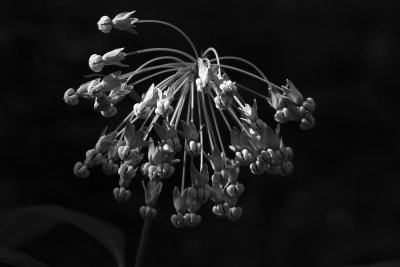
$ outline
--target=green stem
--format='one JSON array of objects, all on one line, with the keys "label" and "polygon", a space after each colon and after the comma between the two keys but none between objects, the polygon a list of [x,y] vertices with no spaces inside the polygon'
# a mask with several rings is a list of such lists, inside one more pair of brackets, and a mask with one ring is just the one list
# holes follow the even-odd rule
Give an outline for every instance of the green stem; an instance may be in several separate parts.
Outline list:
[{"label": "green stem", "polygon": [[165,25],[172,28],[180,33],[188,42],[192,48],[194,53],[197,59],[198,58],[199,58],[197,51],[193,43],[190,39],[181,29],[174,25],[170,23],[158,20],[140,20],[135,23],[156,23]]},{"label": "green stem", "polygon": [[139,244],[136,257],[135,264],[134,266],[137,267],[141,267],[143,262],[145,251],[149,237],[149,233],[150,231],[152,218],[145,218],[142,230]]}]

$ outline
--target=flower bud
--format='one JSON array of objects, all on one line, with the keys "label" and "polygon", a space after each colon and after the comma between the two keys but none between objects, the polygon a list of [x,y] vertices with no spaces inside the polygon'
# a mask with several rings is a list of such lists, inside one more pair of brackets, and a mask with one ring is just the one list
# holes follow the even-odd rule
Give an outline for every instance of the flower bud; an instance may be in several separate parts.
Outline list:
[{"label": "flower bud", "polygon": [[240,207],[231,207],[228,212],[227,217],[232,220],[236,220],[240,218],[243,212],[242,208]]},{"label": "flower bud", "polygon": [[189,204],[191,205],[188,205],[188,209],[187,209],[190,213],[194,213],[198,212],[199,208],[200,210],[201,205],[202,204],[194,200],[191,200],[193,201]]},{"label": "flower bud", "polygon": [[95,166],[101,164],[102,160],[102,154],[98,152],[98,151],[94,149],[91,149],[86,152],[86,154],[85,165],[90,168]]},{"label": "flower bud", "polygon": [[103,172],[107,175],[111,175],[116,174],[119,168],[118,164],[116,164],[112,161],[111,160],[103,159],[102,164],[102,168]]},{"label": "flower bud", "polygon": [[108,110],[106,111],[101,111],[102,116],[108,118],[108,117],[112,117],[116,115],[117,113],[117,108],[112,104],[110,104],[110,106]]},{"label": "flower bud", "polygon": [[306,113],[304,118],[301,119],[300,128],[303,130],[307,130],[313,128],[315,124],[315,120],[312,114],[310,113]]},{"label": "flower bud", "polygon": [[102,16],[98,22],[97,21],[98,29],[104,33],[108,33],[110,32],[112,28],[112,24],[111,19],[107,16]]},{"label": "flower bud", "polygon": [[173,214],[171,217],[171,221],[174,226],[179,229],[180,228],[184,227],[185,226],[184,222],[183,215],[182,213],[177,213],[179,214]]},{"label": "flower bud", "polygon": [[146,219],[144,218],[154,218],[157,214],[157,210],[155,208],[147,206],[141,206],[140,210],[139,210],[142,217],[142,218]]},{"label": "flower bud", "polygon": [[263,163],[257,160],[254,164],[254,162],[249,165],[251,166],[249,166],[252,173],[256,175],[260,175],[264,173],[266,168],[266,167],[265,163]]},{"label": "flower bud", "polygon": [[79,96],[78,96],[73,88],[69,88],[64,94],[64,102],[70,105],[77,105],[79,102]]},{"label": "flower bud", "polygon": [[128,157],[129,157],[131,150],[129,146],[120,146],[118,149],[118,154],[121,160],[123,160],[127,158]]},{"label": "flower bud", "polygon": [[92,54],[89,59],[89,65],[90,69],[91,69],[95,72],[100,72],[105,65],[103,61],[101,56],[96,54]]},{"label": "flower bud", "polygon": [[117,201],[119,202],[123,202],[127,200],[131,197],[131,191],[124,188],[115,188],[113,191],[114,196]]},{"label": "flower bud", "polygon": [[237,184],[232,184],[227,187],[227,193],[232,197],[236,196],[240,196],[243,192],[244,188],[243,184],[239,183],[235,183]]},{"label": "flower bud", "polygon": [[118,170],[118,174],[119,174],[121,178],[126,179],[131,179],[135,177],[136,175],[137,168],[135,168],[132,166],[126,164],[122,164],[119,168]]},{"label": "flower bud", "polygon": [[185,226],[186,225],[190,227],[194,227],[198,225],[201,221],[201,216],[197,214],[193,213],[186,213],[183,218],[185,222]]},{"label": "flower bud", "polygon": [[291,174],[291,173],[293,169],[293,165],[291,161],[286,161],[286,162],[282,164],[282,172],[283,176],[287,176],[287,175]]},{"label": "flower bud", "polygon": [[77,162],[74,167],[73,171],[75,176],[79,178],[86,178],[88,177],[90,173],[86,165],[85,165],[81,162]]},{"label": "flower bud", "polygon": [[136,103],[133,108],[135,116],[139,117],[141,119],[146,119],[149,115],[151,111],[151,108],[146,106],[141,103]]},{"label": "flower bud", "polygon": [[87,91],[88,95],[94,98],[96,97],[100,97],[104,94],[101,90],[103,89],[103,84],[102,84],[98,79],[91,81],[88,86]]},{"label": "flower bud", "polygon": [[315,110],[315,103],[313,99],[311,98],[307,98],[306,101],[303,102],[302,105],[305,109],[311,113],[313,113]]},{"label": "flower bud", "polygon": [[103,94],[99,97],[96,97],[94,105],[94,110],[99,111],[99,112],[102,111],[106,112],[107,111],[110,109],[111,101],[111,100],[108,95]]},{"label": "flower bud", "polygon": [[151,165],[151,163],[149,162],[145,162],[147,163],[142,164],[140,170],[141,168],[141,171],[144,176],[148,176],[149,168]]},{"label": "flower bud", "polygon": [[149,176],[150,180],[154,180],[156,177],[157,172],[156,171],[156,167],[155,165],[151,165],[148,169],[148,178]]}]

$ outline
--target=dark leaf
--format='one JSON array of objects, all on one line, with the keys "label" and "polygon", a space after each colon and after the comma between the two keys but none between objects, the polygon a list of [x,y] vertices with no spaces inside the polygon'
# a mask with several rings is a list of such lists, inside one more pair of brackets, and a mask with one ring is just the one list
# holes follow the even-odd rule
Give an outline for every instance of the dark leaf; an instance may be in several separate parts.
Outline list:
[{"label": "dark leaf", "polygon": [[65,223],[69,223],[91,236],[101,243],[109,250],[116,260],[119,267],[124,267],[124,254],[125,238],[123,234],[118,228],[100,220],[85,214],[54,205],[45,205],[41,206],[34,206],[20,209],[0,216],[0,244],[12,247],[17,247],[42,234],[56,226]]},{"label": "dark leaf", "polygon": [[27,267],[47,267],[49,266],[33,258],[26,254],[16,250],[9,248],[1,246],[0,247],[0,262],[16,266]]}]

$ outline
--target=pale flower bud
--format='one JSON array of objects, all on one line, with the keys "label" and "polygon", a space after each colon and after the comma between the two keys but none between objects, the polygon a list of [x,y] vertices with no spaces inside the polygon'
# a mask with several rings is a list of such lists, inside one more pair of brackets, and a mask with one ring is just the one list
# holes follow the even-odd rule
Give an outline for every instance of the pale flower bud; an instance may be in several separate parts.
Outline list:
[{"label": "pale flower bud", "polygon": [[100,72],[104,66],[105,65],[103,61],[101,56],[96,54],[92,54],[89,59],[89,65],[90,69],[91,69],[95,72]]},{"label": "pale flower bud", "polygon": [[102,16],[98,22],[97,21],[98,29],[104,33],[108,33],[110,32],[112,28],[112,24],[111,19],[107,16]]}]

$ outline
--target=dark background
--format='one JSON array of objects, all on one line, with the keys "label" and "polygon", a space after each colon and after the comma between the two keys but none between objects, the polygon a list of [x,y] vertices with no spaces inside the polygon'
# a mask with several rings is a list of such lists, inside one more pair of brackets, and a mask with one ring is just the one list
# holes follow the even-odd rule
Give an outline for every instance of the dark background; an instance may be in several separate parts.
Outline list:
[{"label": "dark background", "polygon": [[[88,57],[94,53],[100,54],[122,46],[128,51],[156,46],[173,47],[190,51],[188,46],[178,34],[162,26],[139,24],[137,37],[117,30],[106,36],[96,29],[96,21],[103,15],[113,16],[124,11],[137,10],[136,17],[143,19],[158,19],[170,22],[182,28],[192,39],[199,51],[213,45],[221,55],[236,55],[254,61],[275,84],[284,84],[289,77],[305,95],[313,97],[317,104],[315,129],[303,132],[295,124],[285,125],[282,132],[286,143],[295,149],[294,172],[288,177],[253,176],[245,169],[239,178],[246,188],[239,204],[245,209],[241,220],[234,222],[218,218],[212,214],[210,204],[200,211],[204,221],[196,228],[177,230],[170,224],[170,216],[174,211],[172,203],[172,186],[179,181],[169,180],[170,187],[164,190],[158,204],[159,215],[154,220],[144,266],[340,266],[369,264],[400,259],[400,178],[398,169],[400,142],[398,128],[398,92],[400,10],[398,2],[386,0],[320,1],[271,0],[265,1],[122,1],[35,0],[31,1],[0,1],[0,33],[1,55],[0,139],[1,143],[0,212],[35,204],[57,204],[98,217],[119,227],[127,234],[127,260],[132,266],[142,222],[138,209],[143,203],[143,192],[138,178],[133,184],[133,197],[126,203],[118,204],[111,194],[118,182],[118,178],[105,176],[95,170],[88,180],[73,177],[72,168],[76,161],[83,160],[85,151],[93,146],[108,121],[92,110],[92,106],[83,100],[77,108],[63,103],[63,92],[70,87],[76,88],[86,80],[82,75],[91,73],[87,66]],[[103,247],[71,226],[61,226],[20,249],[53,266],[114,266],[114,260]],[[251,86],[261,85],[237,75],[236,80]],[[266,109],[262,116],[271,120],[273,112]],[[129,100],[120,104],[129,107]]]}]

